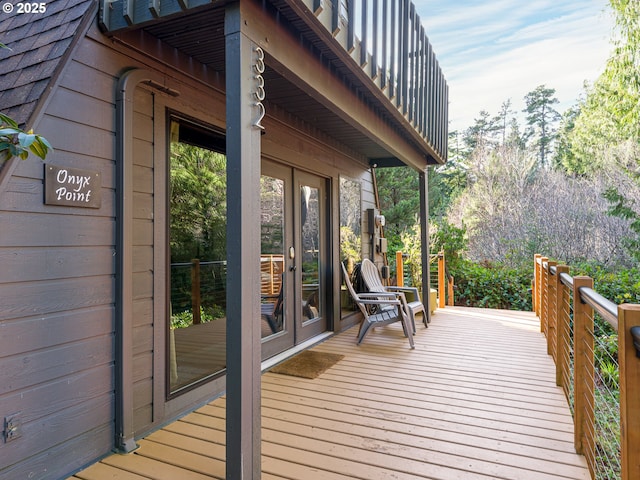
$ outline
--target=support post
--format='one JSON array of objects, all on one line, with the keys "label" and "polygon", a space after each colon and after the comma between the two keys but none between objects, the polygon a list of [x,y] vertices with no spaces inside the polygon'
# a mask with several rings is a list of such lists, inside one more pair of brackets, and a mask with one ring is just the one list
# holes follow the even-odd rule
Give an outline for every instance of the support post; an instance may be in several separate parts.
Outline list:
[{"label": "support post", "polygon": [[541,332],[547,335],[547,316],[548,312],[547,307],[547,273],[545,263],[547,263],[548,259],[547,257],[541,257],[540,274],[540,308],[539,312],[540,324]]},{"label": "support post", "polygon": [[552,261],[548,261],[546,273],[547,305],[546,326],[547,350],[547,354],[552,356],[553,359],[557,361],[555,346],[556,336],[557,315],[556,306],[557,302],[556,293],[556,279],[552,273],[552,267],[556,267],[557,263]]},{"label": "support post", "polygon": [[618,322],[620,390],[621,449],[621,480],[630,480],[640,478],[640,417],[638,413],[640,409],[640,360],[635,349],[631,329],[635,327],[640,327],[640,305],[623,304],[618,307]]},{"label": "support post", "polygon": [[428,222],[429,214],[428,191],[428,170],[426,167],[419,175],[420,203],[420,228],[422,279],[422,300],[426,310],[425,314],[428,322],[431,322],[431,315],[432,307],[430,304],[430,275],[429,252],[430,248],[429,243],[429,226]]},{"label": "support post", "polygon": [[574,410],[575,433],[574,438],[575,449],[577,453],[584,455],[588,452],[592,451],[586,443],[587,439],[586,433],[593,422],[594,390],[594,370],[593,359],[594,341],[593,308],[581,301],[580,289],[584,287],[593,288],[593,280],[589,277],[579,276],[574,278],[573,294],[574,326],[574,397],[575,401]]},{"label": "support post", "polygon": [[444,253],[442,250],[438,255],[438,308],[445,308],[445,295],[446,290],[445,273],[445,258]]},{"label": "support post", "polygon": [[257,119],[263,111],[257,104],[256,94],[258,86],[256,76],[260,68],[264,69],[264,56],[247,35],[247,31],[253,27],[252,20],[243,15],[240,1],[226,6],[225,21],[227,187],[227,360],[226,383],[226,480],[259,479],[261,475],[261,365],[260,304],[260,194],[261,128]]},{"label": "support post", "polygon": [[403,259],[403,255],[402,251],[396,251],[396,284],[399,288],[404,286],[404,272]]},{"label": "support post", "polygon": [[570,333],[570,327],[569,323],[570,319],[565,316],[564,306],[568,301],[569,294],[568,289],[561,281],[561,275],[569,272],[569,267],[565,265],[559,265],[556,269],[556,274],[555,278],[556,282],[556,335],[555,339],[556,345],[556,385],[565,387],[564,382],[569,355]]},{"label": "support post", "polygon": [[534,278],[532,284],[532,301],[533,311],[540,317],[539,301],[540,289],[540,260],[543,256],[540,254],[534,254]]}]

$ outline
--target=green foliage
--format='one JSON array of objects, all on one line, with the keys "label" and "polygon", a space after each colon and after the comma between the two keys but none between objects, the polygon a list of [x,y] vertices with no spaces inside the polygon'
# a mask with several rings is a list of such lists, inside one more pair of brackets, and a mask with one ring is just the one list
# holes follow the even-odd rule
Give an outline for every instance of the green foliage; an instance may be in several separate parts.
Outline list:
[{"label": "green foliage", "polygon": [[430,226],[430,244],[432,252],[444,252],[448,271],[456,270],[462,260],[462,257],[467,247],[467,241],[465,236],[466,232],[464,228],[459,228],[445,221],[440,221]]},{"label": "green foliage", "polygon": [[351,227],[346,225],[340,227],[340,248],[341,260],[360,261],[362,254],[361,241],[361,237],[356,235]]},{"label": "green foliage", "polygon": [[223,260],[226,256],[226,158],[223,154],[181,143],[173,143],[171,147],[171,166],[170,173],[171,201],[170,238],[172,262],[184,262],[196,258],[211,260]]},{"label": "green foliage", "polygon": [[[213,305],[210,307],[205,308],[200,306],[201,323],[208,323],[217,319],[225,318],[225,312],[224,308],[217,305]],[[187,328],[193,324],[193,314],[191,310],[187,310],[171,315],[171,329],[182,328]]]},{"label": "green foliage", "polygon": [[26,132],[20,129],[18,124],[10,117],[0,113],[0,165],[10,158],[17,157],[25,160],[31,152],[44,160],[50,150],[53,150],[49,142],[43,136],[33,133],[32,131]]},{"label": "green foliage", "polygon": [[408,167],[400,167],[398,168],[385,168],[376,170],[380,207],[386,219],[385,233],[386,237],[398,236],[406,229],[414,225],[420,202],[418,173]]},{"label": "green foliage", "polygon": [[[621,431],[620,418],[619,390],[615,388],[609,388],[605,386],[601,386],[595,389],[595,424],[593,428],[595,435],[595,460],[596,480],[620,479],[620,435]],[[612,381],[617,374],[612,370]]]},{"label": "green foliage", "polygon": [[629,253],[636,261],[640,261],[640,212],[634,209],[634,202],[628,199],[614,188],[609,188],[604,195],[611,204],[609,211],[611,215],[630,221],[630,230],[635,233],[635,237],[631,236],[622,239],[622,243]]},{"label": "green foliage", "polygon": [[412,228],[408,228],[399,236],[402,243],[402,247],[401,249],[406,258],[404,261],[404,270],[405,276],[409,276],[409,285],[421,289],[422,287],[422,259],[421,244],[419,236],[420,230],[419,225],[417,224]]},{"label": "green foliage", "polygon": [[580,275],[585,275],[593,278],[595,290],[609,300],[617,304],[628,303],[640,304],[640,268],[636,267],[625,269],[621,269],[611,270],[594,263],[584,263],[572,266],[571,274],[575,276]]},{"label": "green foliage", "polygon": [[610,388],[616,388],[619,384],[619,370],[617,364],[610,361],[603,361],[599,366],[600,377],[602,381],[606,386]]},{"label": "green foliage", "polygon": [[474,124],[465,131],[464,142],[469,151],[472,151],[479,147],[494,143],[494,137],[501,127],[499,117],[493,117],[485,110],[479,111],[479,117],[474,119]]},{"label": "green foliage", "polygon": [[450,269],[455,280],[454,291],[455,305],[528,311],[532,309],[530,288],[531,284],[531,268],[511,268],[507,266],[489,263],[478,264],[470,261],[461,261],[456,269]]}]

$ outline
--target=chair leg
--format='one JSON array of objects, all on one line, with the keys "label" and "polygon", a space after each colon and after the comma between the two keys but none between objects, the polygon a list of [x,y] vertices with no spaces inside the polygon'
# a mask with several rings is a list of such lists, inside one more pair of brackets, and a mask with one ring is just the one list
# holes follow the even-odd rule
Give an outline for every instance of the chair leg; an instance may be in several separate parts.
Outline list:
[{"label": "chair leg", "polygon": [[265,315],[265,317],[269,326],[273,334],[277,333],[278,330],[275,322],[273,317],[270,315]]},{"label": "chair leg", "polygon": [[423,323],[426,329],[428,326],[429,321],[428,317],[424,308],[421,308],[420,311],[422,318]]},{"label": "chair leg", "polygon": [[410,347],[411,349],[415,349],[414,341],[413,336],[415,334],[415,330],[412,329],[408,319],[404,316],[402,322],[405,333],[409,341]]},{"label": "chair leg", "polygon": [[363,340],[365,336],[370,328],[372,324],[369,322],[365,320],[363,320],[358,333],[358,337],[357,344],[360,344]]},{"label": "chair leg", "polygon": [[411,309],[409,309],[409,313],[413,329],[413,333],[415,336],[416,332],[415,315],[415,312]]}]

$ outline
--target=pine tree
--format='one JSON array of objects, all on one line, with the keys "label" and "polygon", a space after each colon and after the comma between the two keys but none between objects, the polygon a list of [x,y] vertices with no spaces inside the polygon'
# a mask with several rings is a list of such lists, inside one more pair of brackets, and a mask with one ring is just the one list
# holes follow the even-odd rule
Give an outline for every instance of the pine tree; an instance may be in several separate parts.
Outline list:
[{"label": "pine tree", "polygon": [[539,149],[539,161],[542,166],[546,166],[547,162],[547,157],[556,135],[556,131],[555,124],[560,120],[561,116],[552,106],[559,103],[558,99],[554,96],[556,92],[554,88],[548,88],[544,85],[540,85],[534,90],[525,96],[525,101],[526,107],[523,111],[527,114],[526,120],[531,129],[530,133],[537,136],[537,142]]}]

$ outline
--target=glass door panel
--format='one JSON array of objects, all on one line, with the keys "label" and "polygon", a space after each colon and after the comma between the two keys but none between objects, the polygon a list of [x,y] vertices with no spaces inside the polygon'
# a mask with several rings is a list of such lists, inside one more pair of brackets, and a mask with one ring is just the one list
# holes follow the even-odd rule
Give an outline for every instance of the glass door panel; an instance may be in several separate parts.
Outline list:
[{"label": "glass door panel", "polygon": [[324,223],[326,219],[325,180],[289,167],[263,160],[261,182],[261,256],[260,260],[261,306],[260,326],[262,334],[262,358],[268,358],[326,330],[324,273],[326,244]]},{"label": "glass door panel", "polygon": [[293,346],[295,329],[292,319],[294,314],[290,307],[291,300],[294,296],[293,289],[294,277],[289,252],[292,241],[291,184],[291,169],[265,160],[262,163],[261,188],[261,242],[260,275],[261,289],[260,296],[261,314],[259,319],[262,338],[262,358],[266,359]]},{"label": "glass door panel", "polygon": [[[170,256],[169,277],[170,301],[169,305],[167,355],[168,395],[173,396],[201,382],[212,378],[222,373],[226,367],[226,156],[214,147],[220,144],[220,136],[201,127],[187,122],[175,120],[171,125],[170,161],[169,168],[169,246]],[[197,146],[185,139],[191,138],[194,131],[200,132],[201,143]]]},{"label": "glass door panel", "polygon": [[261,333],[263,338],[283,331],[286,326],[285,310],[283,309],[285,288],[284,261],[285,245],[284,241],[285,229],[285,180],[265,175],[261,175],[261,250],[260,267],[261,289]]},{"label": "glass door panel", "polygon": [[327,326],[326,317],[326,291],[325,284],[327,276],[324,270],[327,264],[326,247],[327,243],[326,238],[326,179],[307,173],[294,170],[294,181],[296,185],[295,214],[295,246],[297,254],[295,264],[296,270],[296,301],[297,305],[296,328],[296,343],[300,343],[309,338],[325,331]]},{"label": "glass door panel", "polygon": [[321,264],[320,259],[320,214],[319,189],[303,184],[300,189],[300,201],[301,217],[300,222],[301,260],[300,264],[301,268],[302,293],[301,312],[303,323],[316,319],[322,316],[321,306],[320,275]]}]

